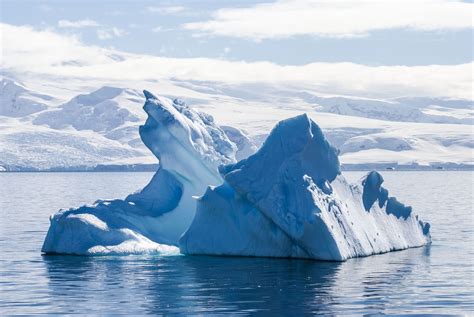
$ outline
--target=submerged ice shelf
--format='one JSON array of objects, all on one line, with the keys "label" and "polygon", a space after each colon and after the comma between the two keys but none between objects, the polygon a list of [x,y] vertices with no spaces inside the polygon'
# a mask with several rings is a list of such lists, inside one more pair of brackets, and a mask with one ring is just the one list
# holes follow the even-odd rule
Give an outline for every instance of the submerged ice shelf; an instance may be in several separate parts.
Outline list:
[{"label": "submerged ice shelf", "polygon": [[382,186],[383,178],[376,172],[371,172],[360,184],[350,185],[341,174],[337,150],[330,145],[319,127],[306,114],[281,121],[272,131],[258,152],[241,132],[231,127],[219,127],[210,116],[193,110],[181,101],[158,98],[145,90],[146,101],[144,108],[148,115],[146,123],[140,127],[140,138],[160,161],[160,168],[148,185],[142,190],[122,200],[100,201],[93,205],[58,212],[51,217],[51,225],[41,251],[49,253],[86,254],[125,254],[151,252],[164,253],[176,253],[193,254],[292,257],[339,261],[354,257],[363,256],[424,245],[430,241],[429,224],[420,221],[412,210],[399,202]]}]

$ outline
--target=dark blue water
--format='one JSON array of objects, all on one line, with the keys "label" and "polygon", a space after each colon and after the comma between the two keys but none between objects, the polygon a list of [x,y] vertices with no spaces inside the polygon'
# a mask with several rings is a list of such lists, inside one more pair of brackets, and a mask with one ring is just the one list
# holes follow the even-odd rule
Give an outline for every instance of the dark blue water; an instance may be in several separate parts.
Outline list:
[{"label": "dark blue water", "polygon": [[[254,258],[179,256],[76,257],[72,256],[41,256],[40,249],[49,224],[48,216],[58,209],[92,202],[100,198],[122,197],[146,184],[152,175],[148,173],[44,173],[0,174],[0,314],[65,313],[145,314],[150,313],[217,313],[247,314],[255,312],[289,314],[294,316],[305,314],[436,313],[459,314],[472,313],[474,309],[474,265],[473,172],[383,172],[386,187],[403,202],[410,203],[423,219],[431,222],[433,241],[431,246],[336,263],[301,260]],[[345,174],[351,181],[360,178],[364,173],[353,172]]]}]

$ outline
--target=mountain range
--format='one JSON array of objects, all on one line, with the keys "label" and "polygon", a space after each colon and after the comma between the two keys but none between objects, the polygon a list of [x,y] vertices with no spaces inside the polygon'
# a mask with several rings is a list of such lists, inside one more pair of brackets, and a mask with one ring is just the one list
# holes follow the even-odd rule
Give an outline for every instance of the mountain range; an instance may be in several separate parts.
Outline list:
[{"label": "mountain range", "polygon": [[445,98],[417,97],[402,97],[391,99],[372,99],[353,96],[329,95],[295,86],[278,84],[234,84],[192,80],[164,79],[142,82],[109,82],[105,85],[99,80],[87,83],[71,78],[47,78],[25,81],[15,77],[3,76],[0,83],[0,170],[15,170],[88,169],[101,165],[132,166],[158,163],[139,138],[138,129],[145,121],[146,115],[142,108],[145,99],[141,90],[146,89],[163,96],[182,99],[194,109],[211,114],[233,142],[246,143],[239,155],[244,158],[254,151],[269,133],[276,122],[305,112],[323,128],[330,142],[339,149],[341,162],[346,166],[364,166],[371,165],[394,166],[472,166],[474,142],[473,137],[474,110],[471,100]]}]

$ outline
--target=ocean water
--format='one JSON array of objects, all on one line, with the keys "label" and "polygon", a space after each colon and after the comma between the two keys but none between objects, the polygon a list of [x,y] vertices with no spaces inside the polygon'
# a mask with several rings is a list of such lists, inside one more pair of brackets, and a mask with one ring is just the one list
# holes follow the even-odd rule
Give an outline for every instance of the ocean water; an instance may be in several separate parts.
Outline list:
[{"label": "ocean water", "polygon": [[[144,186],[153,173],[0,173],[0,314],[62,313],[105,314],[177,314],[222,314],[278,313],[296,316],[303,314],[340,314],[419,313],[472,314],[474,310],[474,203],[473,199],[474,173],[468,172],[434,171],[430,172],[388,171],[383,173],[386,187],[403,202],[411,204],[422,219],[431,223],[433,242],[430,246],[351,260],[341,263],[283,259],[195,256],[115,256],[92,257],[66,256],[44,256],[39,252],[49,224],[49,215],[60,208],[68,208],[106,198],[119,198]],[[346,177],[354,182],[365,174],[360,172],[346,172]]]}]

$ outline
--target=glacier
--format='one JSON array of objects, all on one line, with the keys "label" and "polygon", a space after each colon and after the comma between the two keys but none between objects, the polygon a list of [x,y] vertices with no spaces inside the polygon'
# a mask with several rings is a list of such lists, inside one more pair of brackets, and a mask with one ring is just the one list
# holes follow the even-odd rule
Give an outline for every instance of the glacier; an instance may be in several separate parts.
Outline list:
[{"label": "glacier", "polygon": [[383,186],[383,177],[375,171],[371,172],[358,184],[349,184],[342,175],[337,150],[328,142],[319,126],[305,114],[279,121],[258,151],[243,132],[233,127],[217,125],[212,116],[192,109],[181,100],[158,97],[145,90],[146,101],[143,108],[148,116],[144,125],[140,126],[139,133],[144,144],[159,159],[160,167],[147,186],[123,199],[101,200],[92,205],[58,212],[50,217],[50,225],[41,252],[50,253],[96,255],[153,253],[288,257],[341,261],[351,258],[421,246],[430,242],[429,224],[419,220],[411,208],[397,201]]},{"label": "glacier", "polygon": [[429,224],[419,220],[410,207],[405,206],[389,195],[389,191],[382,187],[383,177],[373,170],[358,184],[350,185],[341,174],[337,150],[329,144],[318,125],[305,114],[279,122],[259,150],[248,158],[232,164],[221,166],[220,170],[225,182],[218,186],[210,186],[199,200],[194,220],[180,240],[180,251],[185,254],[197,254],[243,256],[288,257],[340,261],[355,257],[365,256],[424,245],[430,242]]},{"label": "glacier", "polygon": [[140,191],[122,199],[98,201],[93,205],[58,212],[51,217],[50,226],[42,248],[43,253],[82,254],[108,254],[165,253],[176,252],[179,238],[189,225],[194,217],[196,201],[195,196],[202,195],[208,185],[217,185],[223,182],[217,166],[234,162],[237,147],[215,123],[212,117],[204,113],[194,111],[179,99],[158,98],[149,92],[144,90],[146,100],[144,109],[148,116],[146,123],[139,128],[140,137],[153,154],[159,159],[160,167],[148,185]]}]

